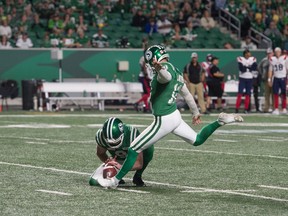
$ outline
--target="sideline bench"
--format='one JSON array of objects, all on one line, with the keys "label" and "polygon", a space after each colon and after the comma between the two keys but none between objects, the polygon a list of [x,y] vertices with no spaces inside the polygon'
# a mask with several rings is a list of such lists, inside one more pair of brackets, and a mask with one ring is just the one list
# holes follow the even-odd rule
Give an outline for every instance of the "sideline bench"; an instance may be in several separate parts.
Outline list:
[{"label": "sideline bench", "polygon": [[[77,105],[76,101],[82,101],[87,100],[91,101],[91,105],[96,101],[98,105],[99,110],[105,110],[105,105],[104,100],[127,100],[131,97],[127,96],[127,92],[134,93],[142,93],[141,87],[142,88],[140,83],[121,83],[105,82],[101,83],[81,82],[68,82],[66,83],[44,82],[42,87],[42,91],[45,95],[47,112],[52,110],[52,104],[56,102],[67,101],[71,101]],[[79,93],[83,96],[71,96],[71,93]],[[53,96],[49,96],[52,92]],[[107,93],[111,95],[107,96]]]}]

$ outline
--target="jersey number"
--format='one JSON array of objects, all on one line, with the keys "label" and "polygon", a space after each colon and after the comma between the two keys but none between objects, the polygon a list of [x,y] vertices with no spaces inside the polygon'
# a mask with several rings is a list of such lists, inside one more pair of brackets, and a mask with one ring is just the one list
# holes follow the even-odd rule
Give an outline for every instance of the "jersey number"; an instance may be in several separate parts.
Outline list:
[{"label": "jersey number", "polygon": [[274,69],[275,73],[277,71],[282,71],[283,69],[283,65],[281,64],[277,64],[279,65],[274,65]]},{"label": "jersey number", "polygon": [[126,158],[127,154],[127,152],[122,150],[118,150],[120,151],[115,151],[115,155],[118,157],[122,158]]},{"label": "jersey number", "polygon": [[178,83],[177,82],[174,86],[174,89],[172,93],[171,97],[168,101],[169,106],[170,105],[174,103],[177,98],[177,95],[182,85]]}]

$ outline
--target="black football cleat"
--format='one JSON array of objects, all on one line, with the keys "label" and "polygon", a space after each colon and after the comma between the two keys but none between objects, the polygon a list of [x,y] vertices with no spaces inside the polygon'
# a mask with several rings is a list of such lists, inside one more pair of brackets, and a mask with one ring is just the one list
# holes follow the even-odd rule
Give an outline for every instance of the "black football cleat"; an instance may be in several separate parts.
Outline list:
[{"label": "black football cleat", "polygon": [[137,187],[141,187],[146,186],[146,185],[142,179],[141,177],[135,176],[133,178],[133,182]]},{"label": "black football cleat", "polygon": [[124,185],[125,183],[125,182],[122,178],[119,182],[119,185]]}]

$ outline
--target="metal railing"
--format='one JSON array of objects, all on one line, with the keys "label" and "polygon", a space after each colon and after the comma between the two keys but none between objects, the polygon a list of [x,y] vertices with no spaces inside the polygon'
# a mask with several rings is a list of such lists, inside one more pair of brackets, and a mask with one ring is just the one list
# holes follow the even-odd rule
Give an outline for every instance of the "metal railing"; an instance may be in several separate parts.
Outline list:
[{"label": "metal railing", "polygon": [[230,32],[233,30],[234,31],[236,31],[238,38],[241,38],[241,21],[235,16],[224,9],[219,9],[219,22],[221,22],[227,24],[227,27]]},{"label": "metal railing", "polygon": [[249,36],[253,42],[256,42],[254,43],[258,44],[258,48],[272,48],[272,40],[262,33],[253,28],[250,28],[249,32]]}]

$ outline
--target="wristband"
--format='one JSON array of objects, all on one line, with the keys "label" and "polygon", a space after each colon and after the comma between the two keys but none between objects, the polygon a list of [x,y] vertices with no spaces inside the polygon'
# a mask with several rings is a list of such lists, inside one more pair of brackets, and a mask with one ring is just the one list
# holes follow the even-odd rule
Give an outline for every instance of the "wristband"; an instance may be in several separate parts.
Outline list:
[{"label": "wristband", "polygon": [[268,82],[271,82],[271,78],[268,78]]}]

